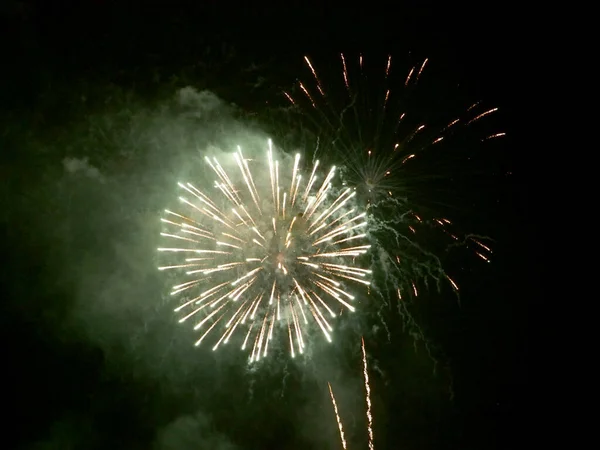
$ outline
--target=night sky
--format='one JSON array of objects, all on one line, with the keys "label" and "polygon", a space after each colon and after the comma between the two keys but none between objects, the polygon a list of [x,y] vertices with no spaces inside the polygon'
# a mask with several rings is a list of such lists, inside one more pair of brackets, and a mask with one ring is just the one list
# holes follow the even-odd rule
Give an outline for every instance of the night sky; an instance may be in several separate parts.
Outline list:
[{"label": "night sky", "polygon": [[[292,2],[286,7],[251,2],[241,8],[237,2],[126,2],[91,0],[57,6],[53,2],[9,1],[1,5],[0,162],[2,272],[1,329],[3,345],[4,449],[341,449],[326,382],[330,381],[336,393],[350,449],[368,448],[359,336],[365,335],[372,385],[375,449],[511,449],[522,433],[522,397],[527,377],[526,316],[537,265],[528,234],[532,227],[526,162],[516,125],[514,28],[509,12],[451,4],[441,8],[431,2],[351,3]],[[175,195],[171,188],[179,176],[193,174],[187,130],[169,104],[183,88],[214,93],[223,104],[234,104],[254,121],[272,106],[284,102],[280,90],[307,75],[302,59],[305,54],[325,65],[341,52],[379,57],[383,64],[389,53],[403,68],[429,57],[431,86],[441,86],[437,112],[454,111],[443,93],[452,90],[463,106],[481,100],[500,109],[489,125],[508,135],[476,154],[458,153],[449,166],[459,180],[442,207],[460,228],[494,238],[491,264],[459,250],[445,266],[461,284],[460,304],[447,288],[422,293],[410,308],[429,345],[393,310],[385,310],[390,339],[382,331],[373,307],[341,332],[343,342],[302,362],[287,363],[282,358],[250,370],[238,352],[194,349],[191,333],[178,326],[163,301],[168,288],[155,267],[159,214]],[[206,139],[229,130],[212,130],[222,119],[210,115],[200,126]]]}]

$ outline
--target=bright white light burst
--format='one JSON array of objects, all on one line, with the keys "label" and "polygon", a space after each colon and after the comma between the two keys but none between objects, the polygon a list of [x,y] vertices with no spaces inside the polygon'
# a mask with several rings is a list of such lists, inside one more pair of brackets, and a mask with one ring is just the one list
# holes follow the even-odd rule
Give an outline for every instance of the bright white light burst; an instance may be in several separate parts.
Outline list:
[{"label": "bright white light burst", "polygon": [[338,193],[332,184],[335,174],[335,166],[331,168],[323,180],[319,181],[319,161],[315,161],[306,183],[300,169],[300,155],[296,154],[290,174],[275,157],[270,139],[265,162],[245,158],[240,147],[233,155],[237,168],[229,174],[215,157],[204,159],[216,175],[213,193],[205,193],[190,183],[178,183],[184,194],[179,199],[186,211],[182,212],[165,211],[163,237],[173,244],[158,250],[169,255],[169,263],[158,270],[174,269],[186,278],[172,287],[171,295],[181,294],[182,302],[174,311],[183,315],[179,322],[195,320],[194,330],[201,330],[197,346],[210,334],[218,335],[213,350],[238,335],[242,350],[252,347],[250,362],[266,356],[275,331],[280,331],[292,357],[297,353],[303,353],[312,323],[316,324],[327,340],[331,342],[332,327],[329,321],[345,309],[354,311],[355,296],[347,290],[346,284],[357,283],[368,286],[371,271],[356,266],[357,259],[368,251],[371,245],[364,245],[367,224],[366,213],[358,211],[353,204],[354,190],[349,187]]}]

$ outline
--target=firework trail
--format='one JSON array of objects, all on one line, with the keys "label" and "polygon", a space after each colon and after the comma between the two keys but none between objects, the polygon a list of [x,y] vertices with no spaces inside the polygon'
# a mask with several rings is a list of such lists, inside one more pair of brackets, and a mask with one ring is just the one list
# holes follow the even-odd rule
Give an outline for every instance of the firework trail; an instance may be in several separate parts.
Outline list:
[{"label": "firework trail", "polygon": [[171,258],[170,264],[162,266],[158,270],[176,270],[182,277],[172,289],[171,295],[181,294],[182,302],[174,311],[183,315],[179,322],[195,320],[194,330],[202,330],[197,346],[214,330],[218,337],[213,350],[240,334],[242,350],[251,345],[251,362],[266,356],[275,331],[283,331],[291,356],[304,352],[310,327],[309,317],[330,342],[333,328],[330,322],[343,308],[354,312],[356,297],[346,289],[346,284],[370,285],[370,270],[362,268],[357,263],[370,247],[365,243],[366,214],[354,205],[355,190],[348,188],[337,190],[333,185],[336,169],[334,165],[320,181],[319,161],[315,162],[306,183],[300,167],[300,155],[296,154],[290,175],[276,158],[270,140],[265,162],[245,158],[240,147],[233,155],[237,171],[227,171],[215,157],[204,159],[216,177],[213,191],[207,194],[190,183],[178,183],[185,196],[179,197],[185,212],[165,211],[163,237],[178,245],[157,249]]},{"label": "firework trail", "polygon": [[344,434],[343,427],[339,414],[336,401],[330,383],[328,383],[329,390],[331,399],[335,414],[338,427],[340,434],[340,439],[342,444],[342,448],[345,450],[347,449],[347,446]]},{"label": "firework trail", "polygon": [[[339,70],[334,76],[339,89],[329,87],[308,57],[304,58],[315,85],[299,81],[293,90],[283,93],[293,107],[312,122],[326,153],[340,159],[340,174],[344,183],[357,187],[357,197],[370,213],[369,238],[374,247],[372,252],[374,269],[384,279],[373,283],[371,290],[387,304],[391,291],[398,300],[397,307],[400,313],[416,326],[406,308],[406,300],[417,297],[423,287],[428,289],[431,279],[439,290],[444,281],[458,295],[458,283],[445,272],[440,250],[432,248],[434,233],[450,239],[451,245],[445,245],[444,252],[455,246],[467,247],[479,258],[486,262],[490,261],[491,249],[486,236],[471,235],[461,236],[448,218],[433,215],[416,198],[422,197],[422,188],[417,184],[448,177],[447,173],[437,174],[427,173],[427,169],[439,166],[439,162],[428,164],[423,174],[423,167],[414,163],[424,155],[437,155],[440,148],[451,144],[461,128],[471,128],[480,121],[496,112],[497,108],[482,109],[480,102],[472,104],[463,114],[448,120],[437,118],[431,125],[422,120],[419,114],[411,112],[411,96],[426,72],[429,62],[427,58],[403,74],[394,70],[391,56],[373,72],[360,54],[356,66],[340,53]],[[475,140],[485,142],[502,137],[506,133],[496,132]],[[465,134],[470,138],[476,136],[473,132]],[[371,80],[382,81],[374,85]]]},{"label": "firework trail", "polygon": [[[362,361],[363,365],[363,374],[366,394],[365,395],[365,399],[367,406],[366,417],[367,415],[367,422],[368,440],[369,450],[374,450],[373,427],[373,419],[371,409],[371,391],[369,381],[366,352],[365,347],[364,338],[361,338]],[[330,395],[340,434],[341,443],[343,448],[347,449],[347,444],[344,437],[343,426],[339,413],[336,401],[330,383],[328,384]]]},{"label": "firework trail", "polygon": [[367,365],[367,360],[365,347],[364,338],[361,338],[362,359],[363,363],[363,374],[365,382],[366,397],[367,409],[368,428],[369,442],[369,449],[374,450],[373,435],[372,421],[373,421],[371,410],[370,386]]}]

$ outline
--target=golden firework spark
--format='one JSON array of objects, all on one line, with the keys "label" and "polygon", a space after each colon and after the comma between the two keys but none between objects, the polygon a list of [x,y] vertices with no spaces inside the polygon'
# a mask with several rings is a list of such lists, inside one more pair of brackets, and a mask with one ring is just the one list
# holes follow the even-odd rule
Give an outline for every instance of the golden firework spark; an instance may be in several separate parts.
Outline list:
[{"label": "golden firework spark", "polygon": [[[365,244],[366,213],[357,211],[351,202],[356,192],[348,187],[339,193],[333,186],[336,168],[332,167],[321,183],[316,160],[306,183],[302,176],[299,153],[295,156],[291,175],[283,172],[269,140],[265,164],[245,158],[240,147],[233,155],[237,168],[236,173],[228,173],[218,159],[206,157],[206,162],[215,174],[214,193],[205,193],[191,183],[178,183],[185,194],[178,198],[187,211],[181,212],[165,211],[163,237],[181,245],[158,248],[176,260],[158,270],[176,270],[185,274],[186,280],[173,286],[171,295],[181,294],[183,301],[174,311],[183,315],[180,321],[196,320],[194,330],[202,330],[197,346],[214,330],[219,336],[212,350],[229,341],[238,329],[243,337],[241,348],[252,347],[250,359],[256,361],[266,356],[275,331],[280,328],[285,333],[291,356],[305,351],[310,317],[330,342],[333,328],[329,321],[337,316],[336,312],[345,309],[353,312],[355,297],[344,285],[357,283],[369,286],[371,271],[355,265],[356,259],[367,252],[371,245]],[[261,173],[254,177],[249,162]]]},{"label": "golden firework spark", "polygon": [[369,438],[369,449],[374,450],[373,433],[373,429],[372,425],[373,419],[371,411],[371,399],[370,392],[371,394],[367,365],[367,360],[365,347],[364,338],[361,338],[362,359],[363,363],[363,374],[365,383],[367,410],[366,414],[368,422],[367,427]]},{"label": "golden firework spark", "polygon": [[346,450],[347,446],[344,434],[342,421],[339,415],[337,404],[333,393],[332,388],[330,383],[328,383],[329,390],[332,403],[337,422],[340,435],[341,444],[343,449]]},{"label": "golden firework spark", "polygon": [[[371,391],[368,372],[366,351],[365,346],[364,338],[361,338],[362,361],[363,365],[363,373],[365,389],[365,399],[367,407],[366,413],[367,419],[368,445],[370,450],[374,450],[373,416],[371,410]],[[348,448],[343,429],[343,424],[338,410],[337,403],[334,396],[332,388],[330,383],[328,383],[331,401],[332,403],[340,435],[340,439],[343,449]]]}]

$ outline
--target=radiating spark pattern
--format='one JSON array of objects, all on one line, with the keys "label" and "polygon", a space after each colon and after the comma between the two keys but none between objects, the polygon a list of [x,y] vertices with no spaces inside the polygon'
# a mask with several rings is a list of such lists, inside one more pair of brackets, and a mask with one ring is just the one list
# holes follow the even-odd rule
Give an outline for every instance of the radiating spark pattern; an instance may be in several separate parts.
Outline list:
[{"label": "radiating spark pattern", "polygon": [[[315,88],[299,80],[300,95],[310,101],[310,106],[316,113],[315,119],[326,128],[333,130],[331,140],[339,146],[343,146],[345,155],[343,168],[346,176],[355,185],[364,190],[369,202],[385,201],[386,197],[401,195],[407,178],[411,179],[410,173],[405,173],[403,166],[431,147],[447,141],[449,137],[455,134],[460,126],[469,126],[496,112],[499,108],[481,109],[481,102],[473,103],[465,112],[464,116],[454,117],[444,124],[428,124],[410,111],[408,98],[419,82],[429,61],[426,57],[421,63],[411,67],[403,77],[403,82],[399,88],[389,84],[390,75],[394,72],[391,55],[380,65],[382,86],[374,100],[363,98],[361,89],[366,79],[363,56],[358,57],[358,69],[352,77],[348,58],[340,54],[340,73],[339,80],[345,88],[347,98],[334,107],[335,99],[327,95],[323,83],[310,59],[305,55],[305,61],[315,82]],[[294,105],[302,107],[302,100],[285,91],[284,96]],[[500,132],[487,136],[479,141],[503,137],[506,133]],[[323,99],[322,104],[317,101],[319,96]]]},{"label": "radiating spark pattern", "polygon": [[165,227],[161,235],[172,244],[157,250],[174,258],[159,270],[176,270],[185,277],[172,288],[171,295],[181,294],[182,302],[174,311],[182,315],[180,322],[193,321],[200,334],[197,346],[209,335],[215,334],[214,350],[238,336],[243,350],[249,348],[251,363],[267,356],[275,332],[282,334],[292,356],[304,352],[312,323],[316,326],[327,340],[331,342],[333,329],[330,321],[343,309],[355,311],[356,294],[349,291],[346,285],[369,285],[371,271],[356,265],[371,246],[365,243],[367,220],[365,211],[360,213],[353,200],[357,192],[349,188],[338,190],[333,185],[336,169],[334,165],[323,177],[319,170],[319,161],[315,161],[309,176],[305,178],[300,166],[301,155],[296,154],[291,171],[286,171],[286,163],[278,161],[270,140],[265,161],[251,160],[245,157],[240,146],[232,156],[236,171],[226,170],[227,165],[214,157],[204,159],[216,177],[213,192],[205,192],[191,183],[180,183],[182,212],[165,211],[162,221]]},{"label": "radiating spark pattern", "polygon": [[[475,131],[480,132],[479,123],[496,113],[499,108],[485,108],[483,102],[475,102],[462,109],[463,113],[446,117],[434,113],[435,121],[424,120],[420,104],[414,105],[413,99],[423,81],[431,64],[427,58],[404,71],[396,69],[391,56],[374,64],[374,71],[362,55],[352,58],[339,54],[339,72],[321,72],[309,57],[304,58],[311,80],[298,81],[297,88],[284,93],[287,100],[316,126],[316,132],[321,142],[327,143],[326,151],[340,160],[340,175],[344,182],[357,188],[357,197],[371,213],[369,236],[377,253],[376,264],[380,265],[379,273],[384,274],[387,292],[396,291],[399,302],[419,295],[420,286],[427,287],[431,278],[439,288],[443,280],[458,294],[458,283],[444,271],[439,250],[431,248],[432,232],[449,238],[451,243],[446,249],[459,245],[471,248],[472,254],[489,263],[491,251],[489,246],[474,248],[469,240],[459,234],[449,219],[437,216],[413,198],[422,196],[421,192],[429,180],[451,178],[449,173],[426,173],[437,161],[430,162],[431,155],[445,157],[456,139],[474,136],[474,145],[504,137],[504,131],[477,137]],[[382,286],[374,285],[370,287],[386,302]],[[402,314],[406,313],[405,306],[398,305]],[[462,130],[474,130],[470,133],[458,132]],[[426,166],[418,161],[427,161]],[[482,236],[480,240],[491,240]]]}]

